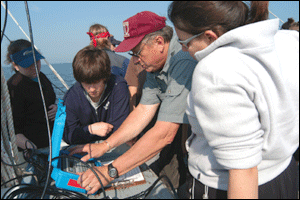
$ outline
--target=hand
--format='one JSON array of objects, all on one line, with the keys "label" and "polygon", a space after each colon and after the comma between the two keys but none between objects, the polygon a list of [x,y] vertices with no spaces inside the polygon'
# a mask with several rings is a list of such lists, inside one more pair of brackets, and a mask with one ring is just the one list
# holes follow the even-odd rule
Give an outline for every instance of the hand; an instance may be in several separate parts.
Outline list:
[{"label": "hand", "polygon": [[47,112],[49,120],[54,121],[55,119],[56,114],[57,110],[57,105],[55,104],[53,104],[48,107],[49,109],[49,111]]},{"label": "hand", "polygon": [[104,143],[98,143],[94,144],[91,143],[84,145],[78,145],[69,149],[70,154],[68,155],[72,156],[74,154],[86,153],[88,154],[84,156],[80,159],[85,162],[92,158],[98,158],[105,154],[108,150],[108,146]]},{"label": "hand", "polygon": [[[81,187],[85,188],[88,192],[87,194],[93,194],[97,191],[102,187],[99,181],[94,173],[91,169],[88,169],[86,172],[82,173],[78,173],[76,174],[80,175],[77,181],[77,182]],[[106,164],[105,166],[97,167],[93,167],[93,169],[97,174],[101,181],[104,187],[110,183],[113,179],[108,175],[108,168]]]},{"label": "hand", "polygon": [[23,134],[20,133],[16,135],[16,143],[19,148],[24,149],[37,149],[37,146],[23,135]]},{"label": "hand", "polygon": [[102,122],[98,122],[90,125],[89,126],[89,132],[92,134],[97,135],[101,137],[105,137],[106,135],[112,131],[113,127],[114,126],[108,123]]}]

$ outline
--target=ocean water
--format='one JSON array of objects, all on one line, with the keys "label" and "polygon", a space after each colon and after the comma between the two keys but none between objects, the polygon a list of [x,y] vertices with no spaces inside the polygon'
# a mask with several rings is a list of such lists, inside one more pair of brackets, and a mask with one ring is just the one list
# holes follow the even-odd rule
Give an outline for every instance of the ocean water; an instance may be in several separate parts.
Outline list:
[{"label": "ocean water", "polygon": [[[58,103],[58,98],[63,99],[64,94],[67,90],[66,88],[56,76],[49,67],[48,65],[43,65],[42,63],[41,70],[47,77],[51,82],[54,90],[56,94],[57,101]],[[76,82],[73,76],[72,64],[70,63],[65,63],[61,64],[51,64],[56,71],[62,78],[65,81],[69,88]],[[16,72],[12,71],[10,66],[2,66],[4,73],[4,74],[6,81]]]}]

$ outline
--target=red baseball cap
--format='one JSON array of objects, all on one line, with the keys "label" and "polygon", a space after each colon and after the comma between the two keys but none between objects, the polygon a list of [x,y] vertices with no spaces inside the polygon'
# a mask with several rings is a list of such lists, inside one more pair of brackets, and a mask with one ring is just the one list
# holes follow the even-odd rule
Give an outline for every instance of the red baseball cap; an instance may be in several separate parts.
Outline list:
[{"label": "red baseball cap", "polygon": [[124,40],[116,47],[115,52],[125,52],[129,51],[135,47],[141,42],[145,35],[159,30],[165,27],[166,23],[165,24],[166,18],[164,17],[158,16],[158,15],[152,12],[148,11],[145,11],[138,13],[124,21],[123,20]]}]

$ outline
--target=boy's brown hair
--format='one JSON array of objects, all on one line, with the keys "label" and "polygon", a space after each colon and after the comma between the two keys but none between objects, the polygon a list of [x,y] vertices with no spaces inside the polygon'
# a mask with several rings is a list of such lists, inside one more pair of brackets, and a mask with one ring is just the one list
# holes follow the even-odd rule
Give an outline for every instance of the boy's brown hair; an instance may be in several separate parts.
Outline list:
[{"label": "boy's brown hair", "polygon": [[103,79],[104,79],[105,83],[109,78],[111,74],[110,60],[106,52],[105,51],[90,45],[89,45],[78,52],[74,58],[73,61],[72,65],[73,69],[73,73],[75,80],[81,83],[83,82],[89,84],[97,82]]}]

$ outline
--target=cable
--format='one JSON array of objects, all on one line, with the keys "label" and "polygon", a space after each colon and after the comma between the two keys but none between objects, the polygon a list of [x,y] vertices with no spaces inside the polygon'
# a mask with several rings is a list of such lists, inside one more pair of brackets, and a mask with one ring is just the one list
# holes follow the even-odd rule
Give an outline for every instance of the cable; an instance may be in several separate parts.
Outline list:
[{"label": "cable", "polygon": [[6,7],[5,11],[6,9],[5,14],[5,18],[4,22],[3,31],[0,32],[2,32],[1,37],[1,43],[2,45],[2,41],[6,26],[7,20],[7,15],[8,7],[7,9],[8,4],[6,0],[5,3],[6,1]]},{"label": "cable", "polygon": [[[3,199],[16,199],[21,197],[23,199],[36,199],[40,197],[42,195],[43,191],[43,187],[41,186],[35,186],[27,184],[21,184],[14,186],[7,190],[3,196]],[[53,187],[49,186],[51,187],[48,187],[45,193],[50,196],[53,196],[52,199],[87,199],[89,198],[84,195],[76,192],[64,190]]]},{"label": "cable", "polygon": [[52,151],[51,138],[50,127],[47,113],[47,109],[45,103],[45,101],[42,89],[41,83],[37,66],[35,53],[34,48],[34,44],[33,35],[32,31],[30,18],[29,11],[27,3],[27,1],[25,1],[25,5],[27,16],[29,29],[31,41],[31,45],[33,50],[33,54],[34,62],[35,67],[39,85],[41,95],[43,103],[45,114],[48,132],[49,142],[49,152],[50,156],[49,161],[47,178],[43,193],[41,197],[41,199],[43,199],[46,192],[47,187],[50,180],[50,175],[52,159]]},{"label": "cable", "polygon": [[91,166],[90,166],[85,162],[84,162],[78,158],[66,155],[61,155],[63,156],[59,156],[52,159],[54,160],[51,161],[53,161],[60,158],[67,158],[73,160],[79,161],[79,162],[84,164],[87,167],[94,173],[100,184],[102,189],[104,198],[107,198],[104,186],[103,185],[101,180],[98,175]]},{"label": "cable", "polygon": [[[44,183],[43,180],[44,177],[43,174],[46,174],[47,159],[47,155],[43,153],[36,149],[27,149],[23,151],[24,157],[24,159],[35,167],[34,174],[29,174],[22,176],[16,178],[6,182],[1,185],[2,186],[8,183],[9,182],[19,178],[19,179],[28,176],[35,176],[36,180],[38,186],[42,187],[40,183]],[[170,186],[174,195],[174,197],[178,199],[178,196],[171,182],[167,176],[163,175],[163,176],[158,177],[158,179],[147,189],[135,195],[126,198],[124,199],[129,199],[146,198],[152,191],[156,185],[161,179],[165,178]],[[78,158],[66,155],[62,155],[54,158],[51,160],[53,161],[57,159],[65,159],[67,158],[82,163],[94,173],[98,180],[101,185],[103,193],[104,198],[107,199],[108,196],[106,196],[105,189],[98,175],[92,167],[87,163],[82,161]],[[33,192],[33,193],[37,194],[35,186],[32,185],[33,189],[32,188],[28,189],[23,189],[20,191],[14,191],[14,193],[10,195],[13,197],[19,197],[17,196],[23,193],[30,193],[26,198],[33,198],[32,195],[29,191]],[[60,193],[64,193],[62,192],[68,190],[64,190],[62,188],[58,195],[62,195]],[[49,194],[49,190],[51,190],[52,189],[47,189],[45,193],[45,194]]]},{"label": "cable", "polygon": [[33,174],[23,174],[25,175],[18,176],[12,179],[10,179],[10,180],[5,182],[1,184],[1,188],[7,184],[8,183],[14,180],[18,180],[17,179],[21,182],[20,180],[24,178],[25,177],[30,176],[34,176],[36,181],[37,181],[38,186],[39,184],[38,180],[37,175]]},{"label": "cable", "polygon": [[51,84],[61,91],[61,92],[65,94],[67,92],[65,92],[53,83],[51,81]]},{"label": "cable", "polygon": [[3,34],[9,41],[10,42],[12,41],[6,36],[2,30],[1,29],[1,33],[3,33]]}]

